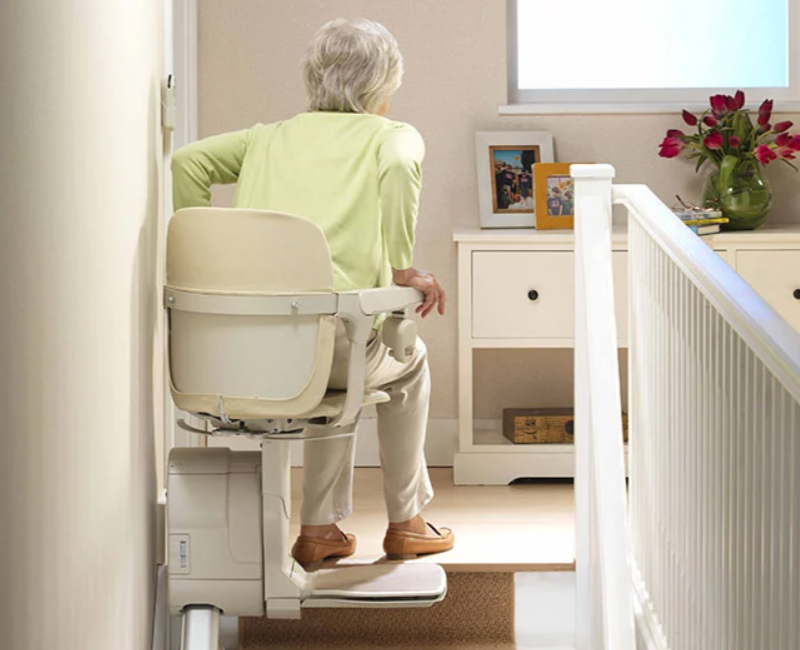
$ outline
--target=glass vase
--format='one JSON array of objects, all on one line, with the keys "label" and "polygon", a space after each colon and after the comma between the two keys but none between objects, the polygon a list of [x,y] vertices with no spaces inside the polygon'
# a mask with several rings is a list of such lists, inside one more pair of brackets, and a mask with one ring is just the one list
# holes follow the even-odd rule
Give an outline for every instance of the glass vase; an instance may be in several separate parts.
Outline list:
[{"label": "glass vase", "polygon": [[722,225],[722,230],[754,230],[761,226],[766,219],[772,204],[772,191],[764,177],[762,167],[753,161],[743,161],[735,166],[724,183],[720,178],[719,170],[715,170],[707,179],[704,189],[704,206],[715,207],[721,210],[724,217],[730,219],[729,223]]}]

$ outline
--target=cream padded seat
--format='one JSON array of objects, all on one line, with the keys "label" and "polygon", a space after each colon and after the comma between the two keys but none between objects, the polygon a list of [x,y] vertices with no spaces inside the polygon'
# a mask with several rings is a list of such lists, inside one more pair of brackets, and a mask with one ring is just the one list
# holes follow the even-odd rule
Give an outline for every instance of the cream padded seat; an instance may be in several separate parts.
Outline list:
[{"label": "cream padded seat", "polygon": [[[225,422],[211,414],[199,412],[195,414],[212,422],[216,428],[214,432],[216,436],[233,435],[240,435],[242,431],[250,432],[257,435],[273,431],[272,420],[256,411],[241,419],[235,419]],[[332,390],[327,392],[320,404],[310,412],[291,417],[287,421],[287,426],[291,427],[294,421],[326,420],[334,420],[340,416],[344,408],[346,397],[346,391],[338,390]],[[390,396],[385,392],[378,390],[366,389],[362,401],[362,406],[374,405],[390,401]],[[186,425],[182,421],[182,426],[188,430],[198,433],[207,433]],[[309,438],[317,438],[321,436],[302,436]],[[294,432],[289,427],[286,432]],[[286,434],[287,439],[294,437]]]},{"label": "cream padded seat", "polygon": [[[314,409],[308,413],[298,416],[299,419],[315,419],[321,417],[330,418],[334,418],[340,415],[344,407],[346,395],[346,391],[329,391],[325,395],[320,404]],[[391,397],[384,391],[369,389],[365,389],[362,405],[366,406],[389,402]]]},{"label": "cream padded seat", "polygon": [[193,208],[176,212],[169,225],[167,257],[167,305],[170,310],[170,375],[172,395],[177,406],[184,411],[234,419],[258,419],[272,417],[297,417],[317,410],[325,399],[333,356],[337,305],[333,299],[333,268],[325,236],[314,222],[295,216],[252,210]]},{"label": "cream padded seat", "polygon": [[[347,319],[342,310],[344,298],[358,298],[359,292],[333,293],[333,264],[324,234],[316,224],[302,217],[258,210],[201,208],[179,210],[170,221],[168,238],[166,304],[170,314],[169,333],[170,386],[174,402],[182,411],[228,420],[260,420],[270,418],[312,419],[341,417],[349,391],[327,391],[332,363],[337,317]],[[388,394],[364,388],[358,407],[389,401]],[[372,318],[362,312],[361,334]]]}]

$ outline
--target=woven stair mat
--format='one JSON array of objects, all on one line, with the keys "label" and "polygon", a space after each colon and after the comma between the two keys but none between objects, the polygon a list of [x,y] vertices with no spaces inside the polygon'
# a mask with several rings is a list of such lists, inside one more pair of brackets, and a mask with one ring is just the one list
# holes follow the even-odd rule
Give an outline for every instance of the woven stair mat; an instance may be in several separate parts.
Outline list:
[{"label": "woven stair mat", "polygon": [[510,650],[514,649],[514,577],[512,573],[448,573],[448,593],[444,601],[430,608],[344,609],[305,609],[300,620],[277,620],[262,618],[242,618],[241,623],[240,650],[294,649],[315,650],[335,650],[376,648],[405,648],[417,650],[452,647],[462,650]]}]

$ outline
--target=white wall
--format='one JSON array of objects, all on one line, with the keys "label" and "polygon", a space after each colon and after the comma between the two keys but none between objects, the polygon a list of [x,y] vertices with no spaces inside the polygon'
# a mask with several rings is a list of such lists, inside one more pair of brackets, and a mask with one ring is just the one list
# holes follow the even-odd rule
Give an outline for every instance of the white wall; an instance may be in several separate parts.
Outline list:
[{"label": "white wall", "polygon": [[[427,144],[416,263],[438,274],[451,297],[448,316],[424,320],[420,329],[429,349],[433,377],[432,418],[451,418],[456,416],[456,252],[451,238],[453,227],[475,227],[479,225],[474,140],[476,130],[547,130],[554,134],[557,161],[611,162],[617,169],[617,183],[648,183],[663,200],[673,202],[675,193],[698,200],[701,183],[691,162],[659,159],[658,146],[667,128],[680,128],[680,115],[498,116],[497,107],[506,102],[506,3],[502,0],[294,0],[286,2],[200,0],[199,84],[200,136],[204,136],[288,117],[306,108],[299,61],[313,32],[326,21],[338,16],[367,18],[384,23],[397,38],[406,62],[405,82],[392,102],[390,117],[411,123],[420,130]],[[560,406],[571,404],[572,358],[567,351],[523,354],[481,354],[476,367],[476,418],[500,418],[503,406]],[[767,172],[775,188],[773,222],[800,222],[798,176],[785,165],[772,165]],[[569,48],[570,19],[560,15],[556,21]],[[557,65],[559,52],[540,51],[541,65]],[[786,117],[800,123],[800,114]]]},{"label": "white wall", "polygon": [[153,364],[157,301],[155,283],[161,141],[158,120],[162,4],[157,0],[75,0],[66,3],[41,0],[3,0],[0,9],[0,319],[0,647],[10,650],[143,650],[150,646],[155,569],[155,442],[160,433],[153,423]]}]

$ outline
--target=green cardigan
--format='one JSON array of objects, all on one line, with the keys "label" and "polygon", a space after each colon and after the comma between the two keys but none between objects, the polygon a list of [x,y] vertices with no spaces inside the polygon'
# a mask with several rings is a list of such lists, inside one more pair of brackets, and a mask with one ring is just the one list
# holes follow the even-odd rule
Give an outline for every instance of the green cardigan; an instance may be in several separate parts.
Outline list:
[{"label": "green cardigan", "polygon": [[331,251],[334,268],[334,288],[338,291],[386,286],[391,283],[391,268],[402,270],[412,266],[416,224],[421,186],[421,165],[424,154],[424,141],[412,126],[370,114],[320,112],[307,112],[287,120],[199,140],[178,150],[172,158],[173,200],[175,210],[186,207],[210,205],[212,183],[238,183],[234,207],[266,209],[303,216],[317,223],[326,235]]}]

